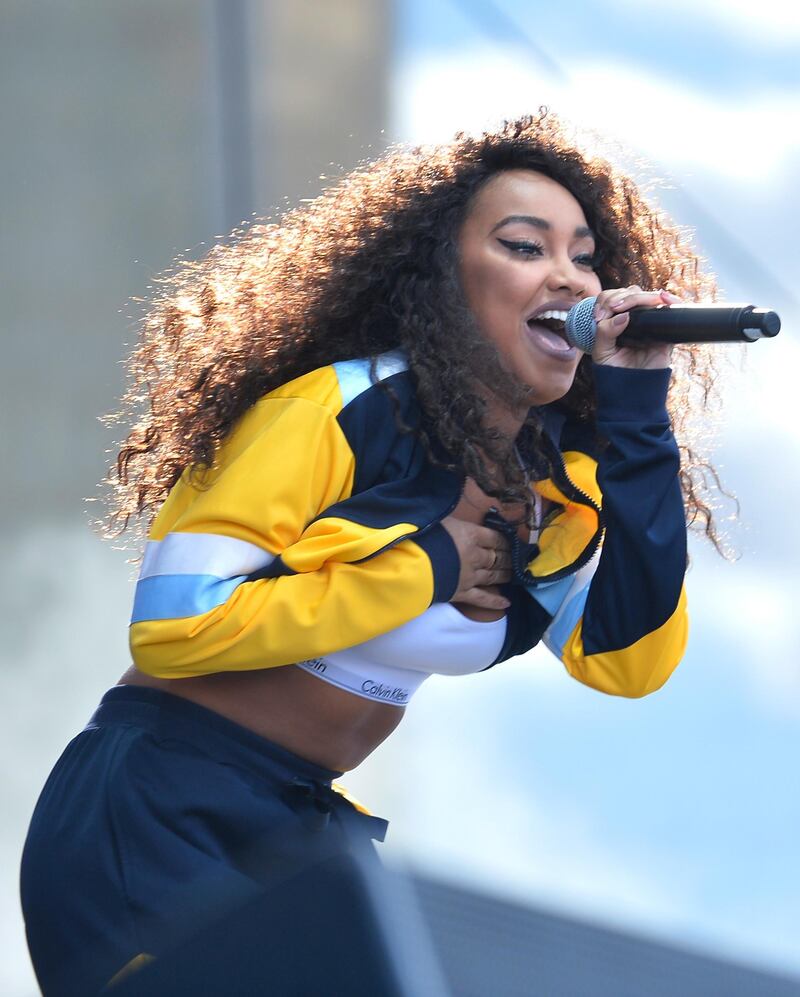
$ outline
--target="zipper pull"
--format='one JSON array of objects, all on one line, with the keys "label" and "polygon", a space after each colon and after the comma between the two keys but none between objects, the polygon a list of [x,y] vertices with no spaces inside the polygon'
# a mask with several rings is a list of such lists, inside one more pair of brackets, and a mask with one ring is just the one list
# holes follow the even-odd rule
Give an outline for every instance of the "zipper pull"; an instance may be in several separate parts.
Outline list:
[{"label": "zipper pull", "polygon": [[528,564],[539,554],[538,544],[525,544],[520,539],[516,527],[505,519],[496,507],[491,507],[484,517],[483,525],[496,530],[508,538],[510,545],[513,574],[511,583],[528,584],[534,580],[527,569]]}]

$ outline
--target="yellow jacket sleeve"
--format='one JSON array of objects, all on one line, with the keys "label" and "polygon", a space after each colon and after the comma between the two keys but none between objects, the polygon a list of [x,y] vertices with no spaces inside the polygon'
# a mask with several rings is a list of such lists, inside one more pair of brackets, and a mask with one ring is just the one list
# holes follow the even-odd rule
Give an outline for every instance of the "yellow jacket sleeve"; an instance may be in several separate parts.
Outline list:
[{"label": "yellow jacket sleeve", "polygon": [[352,494],[355,459],[331,407],[300,397],[266,396],[246,414],[220,450],[213,467],[197,482],[186,472],[167,499],[153,524],[137,585],[129,644],[137,668],[163,678],[189,677],[224,670],[260,669],[304,660],[360,643],[398,626],[426,610],[433,598],[435,580],[429,551],[407,537],[418,528],[404,523],[376,529],[340,518],[325,518],[324,510]]}]

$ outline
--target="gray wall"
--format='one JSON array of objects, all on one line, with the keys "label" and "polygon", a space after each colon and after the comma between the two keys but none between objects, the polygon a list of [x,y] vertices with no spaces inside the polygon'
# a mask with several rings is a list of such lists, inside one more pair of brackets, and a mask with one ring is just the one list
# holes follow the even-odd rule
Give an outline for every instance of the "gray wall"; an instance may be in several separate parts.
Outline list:
[{"label": "gray wall", "polygon": [[110,438],[96,417],[111,408],[121,388],[120,359],[135,333],[126,319],[128,298],[145,294],[149,280],[179,252],[203,253],[203,243],[247,218],[316,194],[332,162],[347,169],[379,143],[386,116],[390,23],[388,0],[245,2],[241,0],[146,0],[112,5],[95,0],[68,4],[6,0],[0,42],[3,155],[0,159],[0,181],[4,195],[2,234],[3,422],[3,524],[33,524],[41,515],[77,520],[103,469]]},{"label": "gray wall", "polygon": [[96,494],[117,431],[102,427],[97,417],[113,409],[123,388],[121,360],[135,337],[129,299],[146,295],[149,282],[179,253],[203,254],[209,242],[250,216],[316,193],[331,161],[349,168],[379,142],[387,115],[387,67],[390,56],[390,0],[274,0],[130,0],[126,2],[5,0],[0,22],[0,188],[3,194],[0,233],[2,479],[0,529],[4,562],[0,580],[0,700],[3,711],[0,735],[5,812],[0,831],[0,993],[13,997],[36,992],[23,940],[16,885],[20,849],[33,805],[47,773],[66,742],[82,726],[100,695],[126,667],[132,572],[123,553],[94,536],[88,523],[101,511],[83,500]]}]

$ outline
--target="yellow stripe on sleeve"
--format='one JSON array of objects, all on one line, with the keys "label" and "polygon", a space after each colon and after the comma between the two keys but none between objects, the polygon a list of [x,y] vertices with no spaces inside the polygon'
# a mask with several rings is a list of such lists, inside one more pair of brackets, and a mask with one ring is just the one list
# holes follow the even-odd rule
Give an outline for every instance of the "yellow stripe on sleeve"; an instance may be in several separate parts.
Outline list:
[{"label": "yellow stripe on sleeve", "polygon": [[[396,627],[425,611],[434,597],[434,575],[429,555],[417,544],[400,537],[418,532],[412,524],[396,524],[380,530],[336,518],[318,518],[330,507],[352,495],[356,461],[336,417],[342,405],[335,371],[326,367],[268,395],[245,414],[219,450],[214,466],[195,480],[187,472],[176,485],[154,522],[137,590],[129,643],[135,664],[144,672],[163,678],[189,677],[225,670],[259,669],[302,661],[360,643]],[[277,556],[292,573],[269,577],[269,566]],[[300,388],[313,398],[294,395]]]},{"label": "yellow stripe on sleeve", "polygon": [[611,695],[633,698],[639,698],[657,690],[666,682],[682,658],[688,641],[688,617],[685,590],[682,588],[676,611],[663,625],[626,648],[585,656],[581,634],[581,621],[576,625],[562,652],[562,660],[568,672],[581,683]]}]

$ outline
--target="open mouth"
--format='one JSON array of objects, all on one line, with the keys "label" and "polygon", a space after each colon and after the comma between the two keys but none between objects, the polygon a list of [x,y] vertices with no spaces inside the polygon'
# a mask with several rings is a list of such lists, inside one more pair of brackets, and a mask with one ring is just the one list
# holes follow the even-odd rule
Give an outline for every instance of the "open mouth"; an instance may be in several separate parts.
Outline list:
[{"label": "open mouth", "polygon": [[571,345],[566,338],[565,326],[567,315],[567,311],[555,310],[548,310],[527,320],[528,327],[542,337],[553,348],[564,351],[571,349]]}]

